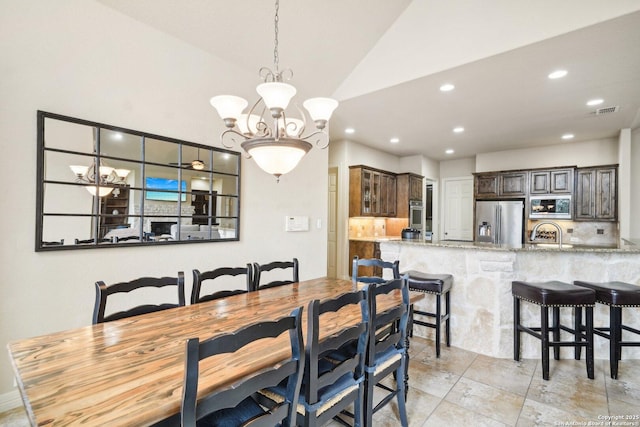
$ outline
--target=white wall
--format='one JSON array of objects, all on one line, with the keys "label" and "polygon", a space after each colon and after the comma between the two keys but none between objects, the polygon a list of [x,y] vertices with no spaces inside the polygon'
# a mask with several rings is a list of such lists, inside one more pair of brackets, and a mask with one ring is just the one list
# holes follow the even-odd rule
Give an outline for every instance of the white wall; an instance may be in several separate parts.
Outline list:
[{"label": "white wall", "polygon": [[[191,285],[191,270],[299,257],[302,280],[326,275],[326,231],[328,151],[314,148],[293,172],[281,178],[280,183],[257,168],[253,161],[243,158],[241,180],[241,238],[239,242],[207,243],[158,247],[133,247],[78,251],[34,252],[36,183],[36,110],[42,110],[219,147],[219,134],[224,129],[207,99],[215,94],[234,93],[252,99],[257,78],[255,73],[245,72],[165,34],[155,31],[92,0],[21,0],[2,3],[0,17],[0,49],[2,56],[0,87],[0,179],[4,184],[1,191],[0,258],[3,279],[0,283],[0,348],[10,341],[90,324],[94,298],[94,281],[101,280],[110,283],[146,275],[175,275],[179,269],[186,272],[189,293]],[[13,375],[6,350],[0,353],[0,408],[2,398],[14,394]],[[309,232],[284,233],[284,218],[288,215],[309,215],[314,226]],[[231,49],[242,48],[221,39]],[[322,220],[322,230],[315,227],[317,218]]]},{"label": "white wall", "polygon": [[630,151],[631,155],[630,160],[630,173],[631,191],[629,203],[629,211],[631,215],[629,229],[629,237],[640,240],[640,221],[638,221],[638,212],[640,212],[640,127],[631,132],[631,144]]},{"label": "white wall", "polygon": [[618,164],[618,142],[616,138],[607,139],[570,143],[539,147],[478,154],[476,157],[475,172],[481,172],[520,169],[527,169],[563,166],[576,166],[581,167],[599,165]]}]

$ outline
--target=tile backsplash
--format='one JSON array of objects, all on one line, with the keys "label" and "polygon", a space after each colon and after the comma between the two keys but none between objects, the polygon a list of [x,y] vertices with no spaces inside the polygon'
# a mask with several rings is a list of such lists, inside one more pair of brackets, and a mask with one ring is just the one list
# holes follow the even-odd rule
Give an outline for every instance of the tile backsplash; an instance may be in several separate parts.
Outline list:
[{"label": "tile backsplash", "polygon": [[391,236],[396,237],[401,235],[401,230],[408,226],[408,218],[386,218],[374,217],[368,218],[358,217],[356,218],[349,218],[349,238],[368,237],[387,237]]},{"label": "tile backsplash", "polygon": [[[563,243],[571,244],[596,245],[608,245],[617,244],[619,237],[618,224],[614,222],[579,222],[558,220],[554,222],[561,226],[563,237]],[[538,238],[543,238],[548,235],[553,241],[556,231],[554,227],[550,225],[542,225],[538,230]],[[527,240],[529,240],[533,227],[540,221],[529,220],[527,230]]]}]

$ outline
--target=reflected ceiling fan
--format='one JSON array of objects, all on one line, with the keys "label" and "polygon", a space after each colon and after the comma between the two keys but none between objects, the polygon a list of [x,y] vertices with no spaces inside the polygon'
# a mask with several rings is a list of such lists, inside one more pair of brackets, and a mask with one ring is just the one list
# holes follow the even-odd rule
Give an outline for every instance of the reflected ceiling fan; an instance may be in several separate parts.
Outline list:
[{"label": "reflected ceiling fan", "polygon": [[199,170],[203,170],[205,167],[205,163],[201,160],[199,158],[199,147],[198,150],[197,159],[193,160],[190,162],[175,163],[175,162],[169,163],[172,165],[177,165],[187,169]]}]

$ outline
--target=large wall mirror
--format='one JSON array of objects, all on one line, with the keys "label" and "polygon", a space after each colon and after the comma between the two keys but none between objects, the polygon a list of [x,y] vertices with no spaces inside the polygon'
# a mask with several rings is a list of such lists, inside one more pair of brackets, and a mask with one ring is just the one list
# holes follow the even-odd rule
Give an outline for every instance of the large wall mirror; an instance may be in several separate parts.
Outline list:
[{"label": "large wall mirror", "polygon": [[38,111],[38,160],[36,238],[36,251],[186,243],[239,240],[240,190],[240,154],[236,152],[45,112]]}]

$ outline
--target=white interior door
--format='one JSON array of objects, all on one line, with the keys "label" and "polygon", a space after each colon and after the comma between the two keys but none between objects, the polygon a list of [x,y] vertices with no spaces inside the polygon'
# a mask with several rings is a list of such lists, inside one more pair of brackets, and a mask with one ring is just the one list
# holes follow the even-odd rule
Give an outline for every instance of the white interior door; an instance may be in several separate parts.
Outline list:
[{"label": "white interior door", "polygon": [[337,215],[338,185],[338,173],[337,168],[330,168],[328,176],[329,182],[328,205],[328,213],[327,236],[328,241],[327,248],[327,277],[333,278],[337,277]]},{"label": "white interior door", "polygon": [[443,180],[443,198],[444,202],[443,213],[443,240],[458,240],[473,241],[473,177],[464,177],[462,178],[447,178]]}]

